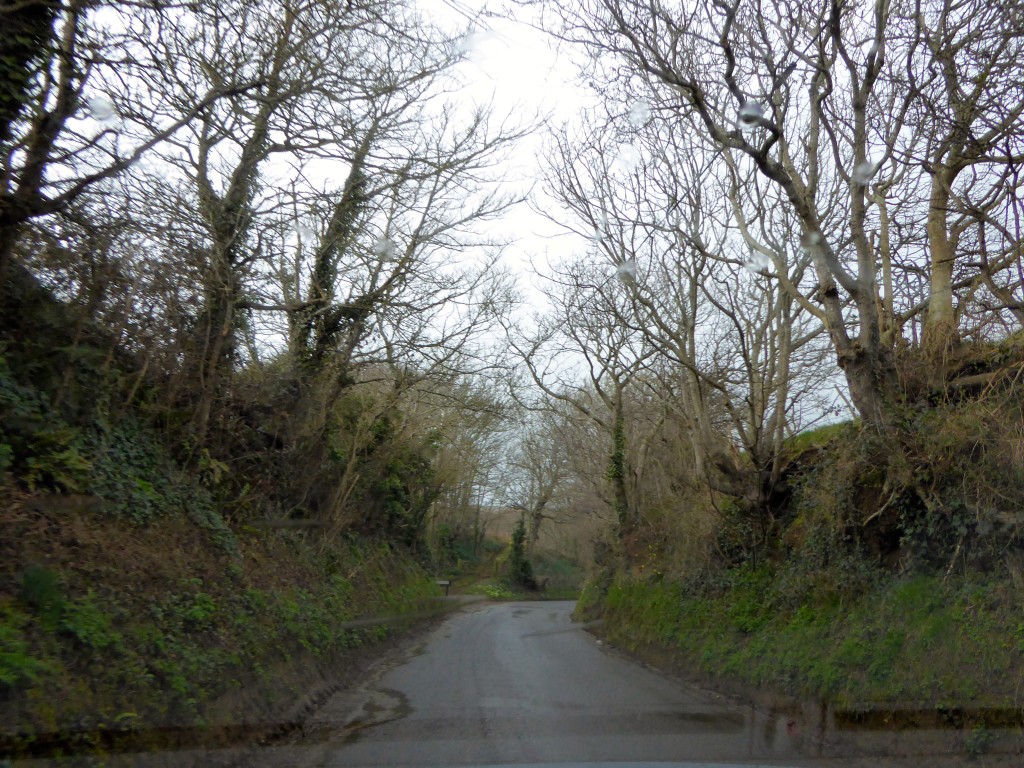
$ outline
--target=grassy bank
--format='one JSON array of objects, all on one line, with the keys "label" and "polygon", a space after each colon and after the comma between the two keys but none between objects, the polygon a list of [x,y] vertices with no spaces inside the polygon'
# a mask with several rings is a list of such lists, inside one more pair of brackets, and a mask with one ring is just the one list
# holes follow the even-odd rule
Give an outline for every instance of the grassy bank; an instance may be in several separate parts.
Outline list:
[{"label": "grassy bank", "polygon": [[848,708],[887,706],[952,707],[1020,707],[1024,634],[1020,598],[1010,584],[978,577],[947,582],[936,576],[878,576],[869,582],[841,581],[836,572],[812,578],[781,566],[730,571],[715,588],[690,588],[668,581],[615,579],[601,598],[594,584],[585,590],[578,610],[581,615],[604,618],[604,631],[611,641],[627,649],[648,651],[698,673],[806,697],[822,698]]},{"label": "grassy bank", "polygon": [[[704,677],[827,702],[843,709],[1018,710],[1024,705],[1024,641],[1021,520],[1024,481],[1020,461],[1021,390],[1013,386],[939,403],[893,405],[893,426],[883,431],[850,421],[794,436],[786,442],[777,480],[755,497],[710,497],[682,500],[673,515],[646,521],[642,543],[607,556],[581,597],[579,612],[585,618],[602,618],[610,641]],[[693,520],[707,521],[705,527],[682,525]]]},{"label": "grassy bank", "polygon": [[[217,546],[195,535],[195,527],[166,521],[131,531],[74,511],[58,521],[18,506],[3,513],[3,533],[31,543],[33,528],[49,532],[47,557],[25,557],[12,574],[14,585],[0,593],[0,719],[4,724],[4,751],[31,753],[37,741],[55,739],[71,751],[102,751],[104,732],[138,730],[159,737],[169,729],[269,728],[353,649],[378,642],[407,624],[403,617],[420,616],[437,604],[438,588],[417,563],[384,544],[355,539],[329,548],[311,548],[298,538],[252,532],[238,537],[239,558],[227,560]],[[385,617],[386,623],[346,627],[346,622],[366,616]]]},{"label": "grassy bank", "polygon": [[428,547],[411,524],[428,494],[429,467],[389,439],[388,424],[379,423],[373,448],[359,458],[365,488],[353,497],[343,526],[326,507],[353,459],[330,447],[348,433],[333,422],[312,438],[278,428],[279,409],[258,410],[260,399],[240,385],[202,444],[189,426],[195,409],[168,396],[169,378],[142,365],[107,332],[33,283],[16,296],[3,294],[0,358],[0,754],[103,754],[112,744],[111,733],[127,734],[132,750],[173,746],[173,740],[218,744],[218,739],[256,738],[282,722],[302,699],[358,665],[363,650],[440,607]]}]

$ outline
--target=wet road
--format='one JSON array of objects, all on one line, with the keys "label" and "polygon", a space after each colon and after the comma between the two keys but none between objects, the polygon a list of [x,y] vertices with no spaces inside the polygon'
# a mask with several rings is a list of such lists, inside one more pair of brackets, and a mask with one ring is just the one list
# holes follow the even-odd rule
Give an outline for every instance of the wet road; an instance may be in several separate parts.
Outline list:
[{"label": "wet road", "polygon": [[[210,766],[221,768],[344,768],[355,766],[485,766],[540,764],[574,768],[580,763],[691,763],[693,768],[740,764],[801,768],[1020,767],[1019,743],[999,737],[978,760],[967,760],[965,734],[952,731],[864,731],[840,727],[818,707],[776,712],[737,704],[656,673],[607,647],[570,620],[573,602],[476,604],[463,609],[417,640],[414,635],[366,669],[361,684],[336,692],[294,732],[265,746],[113,756],[108,765],[147,768]],[[17,766],[50,765],[49,760],[17,762]]]},{"label": "wet road", "polygon": [[337,703],[319,714],[325,725],[341,716],[346,725],[327,738],[316,764],[326,766],[397,766],[636,761],[689,761],[802,766],[825,765],[880,765],[877,759],[861,761],[822,759],[812,733],[791,719],[742,708],[659,675],[607,648],[570,621],[572,602],[490,604],[454,616],[437,629],[402,662],[366,685],[350,714],[343,717]]}]

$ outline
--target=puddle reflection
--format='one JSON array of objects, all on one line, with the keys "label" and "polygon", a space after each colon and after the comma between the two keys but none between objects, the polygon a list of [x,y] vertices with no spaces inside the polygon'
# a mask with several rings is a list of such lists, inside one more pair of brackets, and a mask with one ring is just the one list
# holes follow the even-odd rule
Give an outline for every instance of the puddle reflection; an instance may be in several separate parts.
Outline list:
[{"label": "puddle reflection", "polygon": [[768,707],[749,705],[743,716],[750,754],[799,755],[811,757],[887,757],[910,754],[941,756],[967,755],[978,746],[979,734],[983,735],[987,755],[1024,755],[1024,708],[980,708],[969,710],[954,708],[914,708],[836,709],[821,703],[788,703]]}]

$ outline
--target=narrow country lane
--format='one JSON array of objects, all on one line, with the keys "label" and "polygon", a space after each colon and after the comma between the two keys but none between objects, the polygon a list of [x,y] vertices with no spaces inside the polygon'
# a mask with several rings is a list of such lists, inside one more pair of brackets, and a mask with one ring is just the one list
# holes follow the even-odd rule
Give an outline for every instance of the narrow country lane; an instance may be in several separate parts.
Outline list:
[{"label": "narrow country lane", "polygon": [[743,758],[766,750],[780,757],[799,754],[784,734],[784,724],[753,740],[744,713],[700,697],[673,682],[602,649],[595,639],[570,623],[571,602],[495,604],[454,617],[429,639],[418,655],[380,678],[365,709],[366,726],[353,731],[350,741],[335,752],[326,765],[441,765],[539,762],[703,759],[721,761]]},{"label": "narrow country lane", "polygon": [[[617,768],[757,766],[787,766],[791,768],[1020,768],[1019,753],[992,750],[974,759],[967,758],[963,732],[920,729],[901,733],[834,726],[816,707],[786,712],[741,705],[660,674],[603,644],[570,618],[574,602],[470,603],[422,636],[412,635],[365,669],[360,684],[335,692],[297,727],[266,745],[112,755],[103,763],[113,768],[338,768],[393,766],[538,766],[564,768],[596,768],[595,763]],[[66,765],[59,760],[17,760],[16,767]]]},{"label": "narrow country lane", "polygon": [[[573,602],[484,604],[450,617],[396,664],[372,677],[357,691],[344,694],[317,713],[305,739],[286,748],[267,750],[268,763],[339,768],[354,766],[437,766],[601,762],[694,762],[710,764],[869,767],[922,765],[920,750],[900,750],[892,733],[862,745],[836,744],[823,732],[824,725],[741,706],[660,675],[608,648],[570,620]],[[961,765],[962,755],[945,759],[927,756],[928,766]],[[904,759],[880,759],[876,755],[895,746]]]}]

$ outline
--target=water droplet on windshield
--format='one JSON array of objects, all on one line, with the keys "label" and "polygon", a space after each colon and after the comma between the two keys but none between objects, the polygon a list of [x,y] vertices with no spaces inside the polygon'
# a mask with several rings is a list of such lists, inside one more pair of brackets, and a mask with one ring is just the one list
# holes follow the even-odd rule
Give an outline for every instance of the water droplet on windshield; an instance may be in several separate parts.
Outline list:
[{"label": "water droplet on windshield", "polygon": [[117,122],[118,117],[113,103],[108,99],[104,97],[93,97],[87,100],[86,105],[89,113],[92,118],[106,125],[111,125]]},{"label": "water droplet on windshield", "polygon": [[635,260],[631,258],[621,263],[616,267],[615,276],[621,282],[628,285],[634,283],[637,275],[637,266]]},{"label": "water droplet on windshield", "polygon": [[813,230],[812,232],[806,233],[801,237],[801,245],[804,250],[810,253],[817,249],[822,244],[823,239],[820,233]]},{"label": "water droplet on windshield", "polygon": [[868,185],[878,169],[878,165],[868,158],[855,166],[851,175],[852,181],[856,184],[862,186]]},{"label": "water droplet on windshield", "polygon": [[641,127],[649,121],[651,117],[651,106],[646,100],[640,99],[633,103],[629,111],[628,119],[630,124],[635,127]]},{"label": "water droplet on windshield", "polygon": [[472,53],[481,43],[484,36],[481,32],[472,32],[460,38],[456,44],[456,48],[459,53],[468,55]]},{"label": "water droplet on windshield", "polygon": [[619,147],[613,166],[628,172],[635,170],[641,164],[642,156],[640,150],[632,144],[624,144]]},{"label": "water droplet on windshield", "polygon": [[772,261],[767,255],[756,251],[754,251],[749,254],[747,259],[744,264],[745,268],[752,273],[758,274],[769,270],[772,266]]},{"label": "water droplet on windshield", "polygon": [[609,230],[609,221],[607,213],[600,209],[594,216],[594,242],[600,244],[604,241],[608,234]]},{"label": "water droplet on windshield", "polygon": [[396,244],[390,239],[385,237],[381,237],[374,243],[373,252],[379,257],[382,262],[393,262],[398,261],[397,252],[398,250]]},{"label": "water droplet on windshield", "polygon": [[456,44],[456,52],[465,59],[479,66],[485,65],[496,56],[500,56],[503,46],[501,40],[492,29],[474,31],[461,38]]},{"label": "water droplet on windshield", "polygon": [[739,108],[737,121],[741,130],[748,131],[758,127],[764,115],[764,111],[761,105],[753,101],[746,101]]}]

